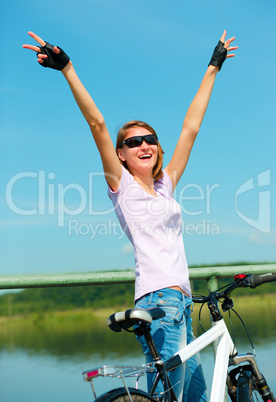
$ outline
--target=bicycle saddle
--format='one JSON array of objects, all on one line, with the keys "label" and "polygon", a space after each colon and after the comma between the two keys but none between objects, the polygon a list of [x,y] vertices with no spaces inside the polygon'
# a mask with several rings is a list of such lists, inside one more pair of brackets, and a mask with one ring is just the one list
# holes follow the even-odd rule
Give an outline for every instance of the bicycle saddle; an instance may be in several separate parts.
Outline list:
[{"label": "bicycle saddle", "polygon": [[109,328],[116,332],[121,332],[123,328],[125,331],[132,326],[140,322],[144,322],[150,324],[151,324],[153,320],[164,317],[166,315],[164,310],[158,307],[152,307],[154,308],[145,309],[135,308],[113,314],[107,319],[107,324]]}]

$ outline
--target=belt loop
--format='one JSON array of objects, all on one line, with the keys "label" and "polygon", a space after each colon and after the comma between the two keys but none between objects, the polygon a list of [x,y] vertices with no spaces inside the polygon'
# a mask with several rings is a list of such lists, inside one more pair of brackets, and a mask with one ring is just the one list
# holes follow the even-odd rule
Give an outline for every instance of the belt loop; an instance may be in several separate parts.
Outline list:
[{"label": "belt loop", "polygon": [[191,297],[189,297],[185,296],[185,308],[189,308],[190,309],[190,313],[194,312],[193,311],[194,304]]},{"label": "belt loop", "polygon": [[183,311],[185,306],[185,302],[183,299],[181,303],[180,303],[178,308],[175,314],[174,319],[175,321],[179,322],[181,319],[183,315]]}]

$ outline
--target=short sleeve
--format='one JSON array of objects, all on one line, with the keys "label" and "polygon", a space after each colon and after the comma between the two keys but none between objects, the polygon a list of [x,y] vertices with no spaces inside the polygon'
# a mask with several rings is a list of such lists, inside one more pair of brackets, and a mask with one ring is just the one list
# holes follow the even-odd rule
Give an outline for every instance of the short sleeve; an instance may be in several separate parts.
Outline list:
[{"label": "short sleeve", "polygon": [[112,199],[113,197],[117,197],[122,193],[123,193],[126,188],[134,182],[134,180],[133,176],[129,173],[127,169],[125,169],[122,165],[122,174],[119,187],[117,191],[113,191],[111,187],[108,184],[108,196]]},{"label": "short sleeve", "polygon": [[165,190],[167,194],[173,198],[173,187],[171,179],[168,173],[164,170],[163,171],[163,175],[161,179],[155,181],[155,185],[154,186],[156,191],[159,191],[161,194],[163,189],[164,190]]}]

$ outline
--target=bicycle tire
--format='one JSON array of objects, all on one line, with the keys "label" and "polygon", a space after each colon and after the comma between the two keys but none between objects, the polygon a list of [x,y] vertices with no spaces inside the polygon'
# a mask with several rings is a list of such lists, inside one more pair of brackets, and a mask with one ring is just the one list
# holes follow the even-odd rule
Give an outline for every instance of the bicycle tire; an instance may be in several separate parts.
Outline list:
[{"label": "bicycle tire", "polygon": [[255,378],[252,372],[242,372],[238,379],[237,390],[237,402],[258,402],[258,401],[262,402],[266,401],[267,402],[269,401],[274,402],[275,400],[272,394],[271,393],[271,398],[269,397],[264,397],[261,395],[257,386]]},{"label": "bicycle tire", "polygon": [[[114,389],[102,395],[94,401],[101,402],[130,402],[130,399],[125,388],[123,386],[122,388]],[[153,399],[150,395],[145,392],[144,391],[133,388],[129,388],[129,391],[133,400],[133,402],[143,402],[156,401],[156,399]]]}]

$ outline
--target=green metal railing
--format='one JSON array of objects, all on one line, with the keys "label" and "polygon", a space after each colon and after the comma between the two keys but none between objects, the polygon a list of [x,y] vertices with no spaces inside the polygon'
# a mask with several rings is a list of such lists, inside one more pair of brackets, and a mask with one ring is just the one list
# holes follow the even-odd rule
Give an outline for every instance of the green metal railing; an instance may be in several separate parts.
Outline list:
[{"label": "green metal railing", "polygon": [[[135,274],[133,269],[128,271],[98,272],[54,274],[19,275],[9,276],[0,276],[0,289],[22,289],[31,288],[54,287],[77,286],[106,285],[126,283],[133,283],[135,280]],[[232,277],[238,273],[246,273],[261,274],[269,272],[276,273],[276,264],[263,264],[259,265],[255,264],[253,265],[223,266],[192,268],[189,269],[190,277],[191,280],[198,279],[203,279],[207,280],[209,290],[213,290],[217,289],[217,279],[221,278]]]}]

